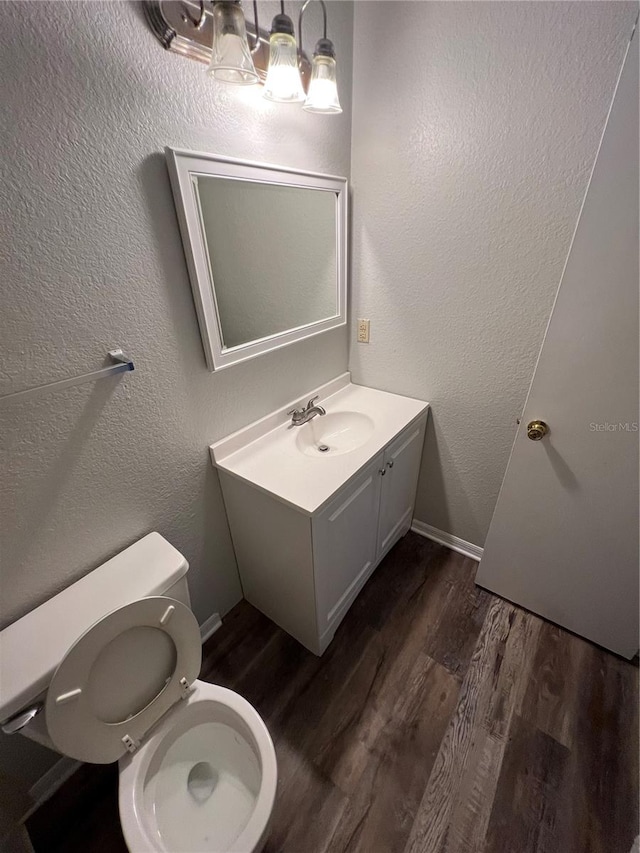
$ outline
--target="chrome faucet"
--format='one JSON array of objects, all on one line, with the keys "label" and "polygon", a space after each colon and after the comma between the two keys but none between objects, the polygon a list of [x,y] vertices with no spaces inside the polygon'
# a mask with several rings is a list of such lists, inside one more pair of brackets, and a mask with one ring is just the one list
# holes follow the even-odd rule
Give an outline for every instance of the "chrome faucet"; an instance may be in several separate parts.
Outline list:
[{"label": "chrome faucet", "polygon": [[291,425],[296,426],[303,425],[317,415],[321,416],[326,414],[326,410],[321,406],[315,405],[315,402],[320,398],[317,396],[309,400],[305,408],[301,409],[295,409],[287,413],[287,414],[292,416]]}]

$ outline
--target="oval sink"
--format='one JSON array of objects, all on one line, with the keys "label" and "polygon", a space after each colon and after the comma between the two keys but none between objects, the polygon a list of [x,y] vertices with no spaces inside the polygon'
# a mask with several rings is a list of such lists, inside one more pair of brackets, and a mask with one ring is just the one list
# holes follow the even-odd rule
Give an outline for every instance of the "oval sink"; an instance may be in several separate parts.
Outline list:
[{"label": "oval sink", "polygon": [[312,456],[333,456],[347,453],[359,447],[367,441],[373,432],[374,428],[374,421],[369,417],[361,412],[333,412],[323,416],[317,416],[307,423],[297,428],[296,443],[297,449],[304,454]]}]

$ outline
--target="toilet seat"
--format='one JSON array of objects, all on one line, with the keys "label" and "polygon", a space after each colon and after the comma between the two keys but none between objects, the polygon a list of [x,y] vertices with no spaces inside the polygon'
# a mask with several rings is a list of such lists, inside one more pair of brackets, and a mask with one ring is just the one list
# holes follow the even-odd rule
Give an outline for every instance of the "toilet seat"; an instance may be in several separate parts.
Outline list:
[{"label": "toilet seat", "polygon": [[154,596],[135,601],[112,612],[91,627],[72,645],[54,674],[46,698],[46,720],[51,740],[60,752],[76,759],[93,763],[112,763],[128,752],[135,752],[148,731],[175,704],[188,696],[201,667],[201,643],[199,626],[191,610],[179,601],[163,596]]},{"label": "toilet seat", "polygon": [[[111,612],[91,627],[70,648],[51,679],[45,706],[47,730],[56,748],[65,755],[93,763],[110,763],[119,759],[119,809],[123,831],[130,853],[174,853],[178,850],[195,849],[215,853],[257,853],[264,844],[274,804],[277,782],[276,754],[268,730],[256,710],[243,697],[223,687],[198,681],[201,659],[200,628],[191,610],[180,602],[162,595],[141,599]],[[192,768],[205,767],[204,790],[189,787]]]}]

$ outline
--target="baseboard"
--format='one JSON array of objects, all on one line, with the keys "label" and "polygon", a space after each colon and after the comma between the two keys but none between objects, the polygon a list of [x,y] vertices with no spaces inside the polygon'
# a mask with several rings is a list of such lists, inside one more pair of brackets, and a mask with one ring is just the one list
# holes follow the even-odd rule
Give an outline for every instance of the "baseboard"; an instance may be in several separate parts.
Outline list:
[{"label": "baseboard", "polygon": [[411,526],[411,530],[420,535],[430,539],[470,558],[477,561],[481,560],[483,553],[483,548],[418,520],[414,519]]},{"label": "baseboard", "polygon": [[35,853],[33,846],[30,839],[29,834],[26,828],[23,824],[19,824],[12,829],[8,834],[4,835],[0,841],[0,853]]},{"label": "baseboard", "polygon": [[222,621],[219,613],[213,613],[200,627],[201,639],[202,643],[206,642],[222,625]]},{"label": "baseboard", "polygon": [[28,812],[22,819],[23,822],[59,789],[81,765],[81,762],[75,760],[67,756],[63,756],[33,784],[29,790],[29,795],[33,803]]}]

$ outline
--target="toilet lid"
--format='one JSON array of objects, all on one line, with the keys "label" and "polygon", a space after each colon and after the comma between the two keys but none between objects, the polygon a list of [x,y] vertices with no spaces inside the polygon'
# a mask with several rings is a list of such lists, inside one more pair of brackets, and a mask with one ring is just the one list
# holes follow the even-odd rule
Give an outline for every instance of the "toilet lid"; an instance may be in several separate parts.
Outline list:
[{"label": "toilet lid", "polygon": [[113,611],[90,628],[72,645],[53,676],[46,698],[46,722],[51,739],[60,752],[77,759],[93,763],[112,763],[126,752],[135,750],[147,732],[166,711],[189,692],[189,686],[198,676],[201,664],[201,638],[198,624],[191,610],[179,601],[163,596],[156,596],[139,600]]}]

